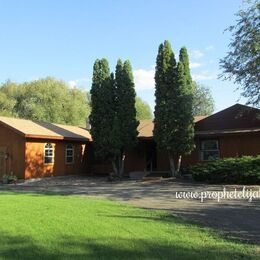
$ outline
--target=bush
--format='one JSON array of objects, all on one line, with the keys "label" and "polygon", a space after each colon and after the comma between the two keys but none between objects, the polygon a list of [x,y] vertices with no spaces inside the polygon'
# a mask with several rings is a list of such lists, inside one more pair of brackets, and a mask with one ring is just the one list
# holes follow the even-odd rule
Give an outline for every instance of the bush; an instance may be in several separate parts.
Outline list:
[{"label": "bush", "polygon": [[3,184],[16,183],[17,181],[17,177],[15,175],[11,174],[9,175],[3,175],[3,179],[2,177]]},{"label": "bush", "polygon": [[210,183],[247,184],[260,184],[260,156],[252,157],[254,156],[245,156],[238,158],[229,158],[221,159],[211,162],[198,164],[194,166],[190,167],[185,170],[185,173],[191,173],[195,181],[204,181]]}]

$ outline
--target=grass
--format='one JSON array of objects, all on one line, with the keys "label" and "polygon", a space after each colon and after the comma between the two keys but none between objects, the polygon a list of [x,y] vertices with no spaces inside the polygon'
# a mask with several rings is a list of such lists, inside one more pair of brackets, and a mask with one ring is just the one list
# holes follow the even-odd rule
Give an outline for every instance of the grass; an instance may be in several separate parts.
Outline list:
[{"label": "grass", "polygon": [[193,225],[162,211],[146,210],[137,208],[127,205],[106,200],[101,200],[82,197],[5,193],[0,193],[0,259],[84,259],[88,258],[95,259],[202,259],[260,259],[259,247],[226,240],[210,230]]}]

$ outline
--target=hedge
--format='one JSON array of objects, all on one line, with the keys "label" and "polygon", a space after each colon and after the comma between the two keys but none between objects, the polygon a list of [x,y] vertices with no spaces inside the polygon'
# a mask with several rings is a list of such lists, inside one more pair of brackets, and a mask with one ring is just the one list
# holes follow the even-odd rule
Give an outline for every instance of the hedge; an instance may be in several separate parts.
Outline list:
[{"label": "hedge", "polygon": [[194,166],[190,167],[185,170],[185,173],[189,173],[192,174],[194,180],[206,182],[211,183],[216,183],[239,184],[260,184],[260,155],[255,157],[251,156],[247,156],[232,158],[226,158],[206,163],[201,163]]}]

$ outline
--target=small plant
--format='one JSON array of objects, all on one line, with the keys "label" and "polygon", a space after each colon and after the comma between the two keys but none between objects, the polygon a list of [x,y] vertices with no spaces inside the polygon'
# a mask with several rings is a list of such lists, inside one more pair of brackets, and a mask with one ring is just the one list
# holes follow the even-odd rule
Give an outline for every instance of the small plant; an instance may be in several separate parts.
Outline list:
[{"label": "small plant", "polygon": [[121,177],[116,174],[113,172],[109,174],[108,181],[112,182],[115,181],[120,181],[121,179]]},{"label": "small plant", "polygon": [[2,179],[4,184],[6,184],[15,183],[16,185],[17,179],[17,178],[13,173],[12,171],[9,175],[5,174],[4,176],[3,174],[3,179]]}]

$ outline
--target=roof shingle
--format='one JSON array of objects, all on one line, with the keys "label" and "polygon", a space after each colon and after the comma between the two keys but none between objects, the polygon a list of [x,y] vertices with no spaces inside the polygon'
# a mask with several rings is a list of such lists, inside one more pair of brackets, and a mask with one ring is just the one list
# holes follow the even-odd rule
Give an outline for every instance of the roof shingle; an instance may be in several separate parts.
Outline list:
[{"label": "roof shingle", "polygon": [[[153,133],[154,125],[153,120],[142,120],[139,125],[138,128],[138,133],[139,131],[138,137],[141,138],[151,138],[153,137]],[[195,116],[194,121],[195,123],[207,117],[205,116]]]},{"label": "roof shingle", "polygon": [[75,140],[86,141],[91,139],[90,133],[85,129],[80,127],[74,126],[65,125],[36,121],[21,119],[4,117],[0,117],[0,122],[10,128],[29,138],[42,138],[57,139],[61,140],[65,139],[70,140]]}]

